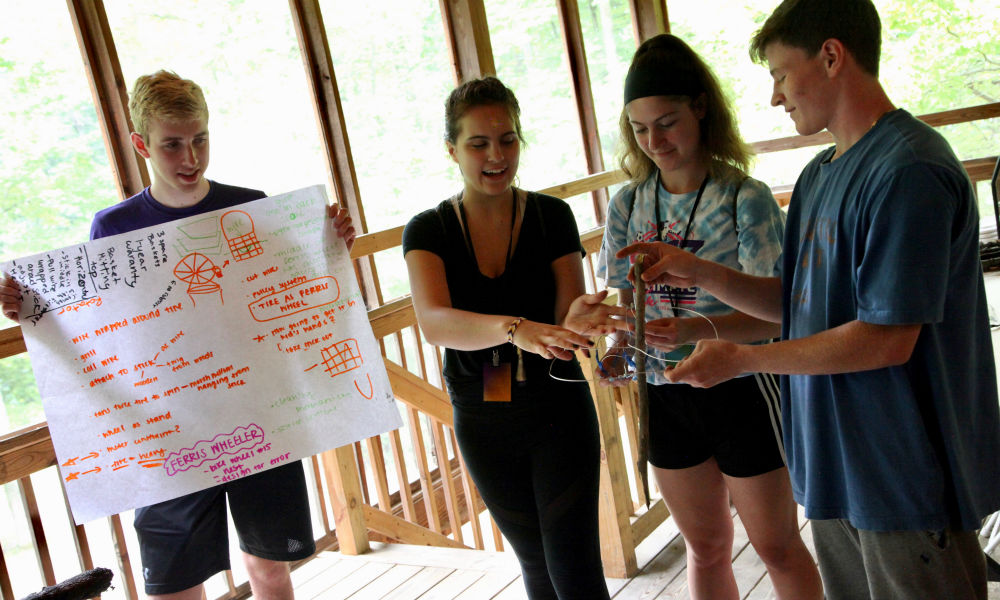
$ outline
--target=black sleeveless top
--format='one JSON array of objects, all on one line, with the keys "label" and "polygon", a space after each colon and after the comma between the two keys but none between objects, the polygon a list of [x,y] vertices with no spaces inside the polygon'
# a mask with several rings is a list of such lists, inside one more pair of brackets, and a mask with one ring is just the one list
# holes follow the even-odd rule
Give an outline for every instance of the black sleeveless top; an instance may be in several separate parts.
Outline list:
[{"label": "black sleeveless top", "polygon": [[[411,250],[426,250],[439,256],[444,262],[449,293],[453,308],[484,314],[504,314],[550,324],[555,322],[555,283],[551,263],[558,258],[574,252],[583,252],[575,219],[568,204],[559,198],[528,192],[520,233],[507,269],[497,278],[489,278],[482,274],[467,246],[464,232],[456,214],[452,198],[413,217],[404,229],[402,243],[404,255]],[[498,350],[501,362],[513,362],[516,354],[513,345],[505,343],[499,346],[473,351],[445,350],[444,375],[450,390],[457,394],[472,394],[482,391],[482,366],[492,360],[494,350]],[[545,386],[557,382],[549,376],[550,361],[530,352],[522,352],[528,384]],[[579,367],[574,363],[556,360],[552,373],[567,378],[579,378]]]}]

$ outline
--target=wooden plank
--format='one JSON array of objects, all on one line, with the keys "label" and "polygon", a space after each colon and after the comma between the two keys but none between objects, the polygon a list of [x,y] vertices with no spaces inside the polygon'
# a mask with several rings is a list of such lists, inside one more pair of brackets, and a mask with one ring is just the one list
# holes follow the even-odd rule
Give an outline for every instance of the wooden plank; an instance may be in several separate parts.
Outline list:
[{"label": "wooden plank", "polygon": [[381,600],[394,589],[405,583],[409,579],[419,573],[421,567],[406,565],[395,565],[369,584],[350,597],[353,600]]},{"label": "wooden plank", "polygon": [[390,229],[361,235],[356,237],[355,241],[350,253],[351,258],[357,259],[400,246],[402,239],[402,234],[405,226],[399,226]]},{"label": "wooden plank", "polygon": [[[1000,117],[1000,102],[961,108],[920,115],[917,118],[934,127]],[[830,144],[834,143],[833,136],[826,130],[809,136],[799,135],[755,142],[751,144],[755,151],[760,154],[812,146]]]},{"label": "wooden plank", "polygon": [[132,567],[130,558],[121,521],[120,515],[117,514],[107,517],[107,522],[110,530],[114,548],[118,563],[119,573],[124,580],[124,593],[126,600],[137,600],[139,596],[133,575]]},{"label": "wooden plank", "polygon": [[594,174],[566,183],[537,190],[540,193],[564,199],[595,190],[604,188],[629,180],[624,172],[619,169]]},{"label": "wooden plank", "polygon": [[102,0],[66,0],[84,63],[85,71],[92,94],[102,135],[120,197],[124,199],[139,192],[149,184],[149,177],[144,160],[140,160],[132,146],[130,136],[133,129],[128,110],[128,96],[112,34]]},{"label": "wooden plank", "polygon": [[374,477],[379,508],[386,511],[392,511],[386,471],[386,465],[380,436],[374,436],[367,439],[366,443]]},{"label": "wooden plank", "polygon": [[[361,567],[348,575],[337,580],[332,585],[315,596],[315,600],[345,600],[364,588],[393,567],[392,565],[383,563],[361,563]],[[298,589],[295,589],[295,597],[304,600],[305,596],[301,595]]]},{"label": "wooden plank", "polygon": [[454,568],[436,567],[425,567],[412,577],[384,597],[384,600],[410,600],[416,598],[422,598],[424,594],[449,575],[454,572]]},{"label": "wooden plank", "polygon": [[489,572],[460,594],[454,597],[454,600],[481,600],[485,598],[493,598],[511,585],[521,585],[519,573],[515,572]]},{"label": "wooden plank", "polygon": [[[633,576],[638,570],[635,553],[635,543],[629,518],[631,513],[631,495],[629,491],[625,462],[618,424],[618,413],[609,389],[591,382],[590,386],[600,426],[601,445],[600,490],[599,504],[601,551],[605,576],[619,578]],[[582,357],[582,352],[578,357],[584,369],[593,372],[596,368],[595,358]]]},{"label": "wooden plank", "polygon": [[440,8],[449,51],[454,70],[456,84],[496,73],[485,9],[483,0],[440,0]]},{"label": "wooden plank", "polygon": [[408,521],[413,522],[416,517],[416,512],[406,466],[405,461],[405,457],[402,446],[400,430],[398,429],[390,431],[390,445],[392,452],[400,492],[399,493],[400,502],[404,518]]},{"label": "wooden plank", "polygon": [[632,18],[634,38],[637,46],[646,40],[661,33],[669,33],[670,29],[666,3],[666,0],[629,0],[629,5]]},{"label": "wooden plank", "polygon": [[454,448],[458,449],[457,454],[461,470],[461,479],[465,494],[470,527],[472,531],[474,544],[477,549],[484,550],[484,540],[479,518],[481,511],[481,502],[479,498],[478,492],[462,456],[461,450],[458,447],[457,441],[453,428],[450,432],[451,441]]},{"label": "wooden plank", "polygon": [[335,584],[342,579],[351,575],[363,567],[364,563],[358,561],[342,560],[327,562],[326,567],[320,575],[309,579],[300,586],[295,586],[295,597],[301,600],[306,600],[323,596]]},{"label": "wooden plank", "polygon": [[51,586],[57,583],[54,572],[52,560],[33,487],[29,476],[18,480],[18,486],[25,514],[30,522],[30,532],[33,548],[39,568],[46,586]]},{"label": "wooden plank", "polygon": [[429,463],[423,438],[423,432],[420,422],[420,416],[416,409],[409,407],[407,411],[408,424],[416,462],[427,519],[429,528],[438,533],[443,532],[437,506],[437,502],[430,473]]},{"label": "wooden plank", "polygon": [[461,529],[462,521],[458,506],[458,502],[453,475],[451,471],[448,448],[445,438],[444,429],[440,421],[431,420],[432,441],[437,459],[440,478],[443,487],[446,510],[449,521],[450,531],[456,541],[465,545]]},{"label": "wooden plank", "polygon": [[664,523],[670,515],[669,511],[663,499],[659,498],[652,503],[649,509],[640,514],[636,520],[632,523],[632,534],[634,542],[638,544],[648,537],[654,530]]},{"label": "wooden plank", "polygon": [[319,455],[313,455],[310,460],[316,492],[316,502],[324,533],[328,535],[331,531],[329,519],[326,506],[326,494],[323,493],[323,486],[321,468],[319,461]]},{"label": "wooden plank", "polygon": [[46,422],[43,422],[0,436],[0,485],[24,478],[35,472],[56,464],[54,449]]},{"label": "wooden plank", "polygon": [[385,365],[388,373],[392,390],[396,398],[401,401],[409,407],[417,409],[434,419],[449,426],[453,426],[454,420],[452,408],[447,393],[390,361],[386,361]]},{"label": "wooden plank", "polygon": [[16,355],[27,351],[20,326],[14,326],[0,329],[0,359]]},{"label": "wooden plank", "polygon": [[4,599],[13,599],[15,598],[11,582],[7,565],[2,546],[0,546],[0,596]]},{"label": "wooden plank", "polygon": [[410,296],[407,296],[368,311],[368,316],[375,337],[380,339],[405,328],[413,326],[417,323]]},{"label": "wooden plank", "polygon": [[369,547],[365,522],[361,489],[353,445],[346,445],[323,453],[323,462],[330,488],[330,499],[334,514],[337,537],[342,554],[358,554],[368,551]]},{"label": "wooden plank", "polygon": [[[564,42],[579,126],[588,173],[604,172],[604,164],[602,150],[585,49],[579,8],[577,0],[556,0],[556,6]],[[601,225],[605,224],[608,196],[606,188],[600,188],[591,192],[594,215],[596,222]]]},{"label": "wooden plank", "polygon": [[420,600],[452,600],[458,595],[462,593],[484,577],[485,572],[463,569],[456,569],[424,594],[419,596]]},{"label": "wooden plank", "polygon": [[446,536],[369,506],[365,504],[363,508],[366,522],[371,529],[392,539],[408,544],[423,546],[440,546],[456,548],[469,548],[463,544]]},{"label": "wooden plank", "polygon": [[[364,234],[368,231],[340,97],[328,41],[318,0],[289,0],[291,15],[316,116],[329,177],[329,184],[338,202],[348,210],[358,234]],[[373,256],[363,260],[358,260],[354,263],[356,272],[366,306],[370,308],[383,304]]]},{"label": "wooden plank", "polygon": [[81,524],[75,524],[74,521],[65,488],[64,482],[60,477],[60,490],[64,508],[67,516],[68,523],[73,524],[70,531],[71,536],[78,561],[78,565],[81,572],[90,570],[94,568],[93,561],[85,526]]}]

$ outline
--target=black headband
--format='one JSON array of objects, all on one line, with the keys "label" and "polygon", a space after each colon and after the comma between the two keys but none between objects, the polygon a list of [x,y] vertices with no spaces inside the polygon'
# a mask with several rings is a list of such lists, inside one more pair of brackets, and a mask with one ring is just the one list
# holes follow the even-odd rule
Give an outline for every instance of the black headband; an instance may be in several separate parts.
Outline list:
[{"label": "black headband", "polygon": [[665,69],[661,67],[652,65],[647,65],[634,68],[627,75],[624,88],[624,101],[625,105],[638,98],[653,96],[687,96],[693,99],[702,93],[704,89],[694,72],[684,69]]}]

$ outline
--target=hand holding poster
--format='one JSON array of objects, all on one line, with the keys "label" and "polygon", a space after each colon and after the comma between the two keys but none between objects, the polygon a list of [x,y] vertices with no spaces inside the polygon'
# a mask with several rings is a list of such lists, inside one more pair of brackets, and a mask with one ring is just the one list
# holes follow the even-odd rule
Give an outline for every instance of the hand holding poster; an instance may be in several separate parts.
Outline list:
[{"label": "hand holding poster", "polygon": [[186,494],[394,429],[401,424],[378,346],[374,338],[344,242],[327,225],[325,192],[317,186],[33,256],[2,265],[23,289],[21,323],[74,518],[78,523]]}]

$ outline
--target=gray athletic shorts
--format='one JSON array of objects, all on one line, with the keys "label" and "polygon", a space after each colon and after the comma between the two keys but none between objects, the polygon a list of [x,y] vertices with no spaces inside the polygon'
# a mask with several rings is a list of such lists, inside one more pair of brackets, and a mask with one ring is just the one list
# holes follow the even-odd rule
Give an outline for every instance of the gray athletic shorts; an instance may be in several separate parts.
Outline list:
[{"label": "gray athletic shorts", "polygon": [[985,559],[975,531],[879,531],[857,530],[844,519],[811,520],[814,541],[827,600],[987,600],[987,575]]},{"label": "gray athletic shorts", "polygon": [[146,593],[152,595],[179,592],[200,584],[216,573],[230,568],[226,501],[227,497],[242,551],[269,560],[290,561],[307,558],[316,552],[302,462],[295,462],[191,494],[136,510],[134,524],[138,536]]}]

